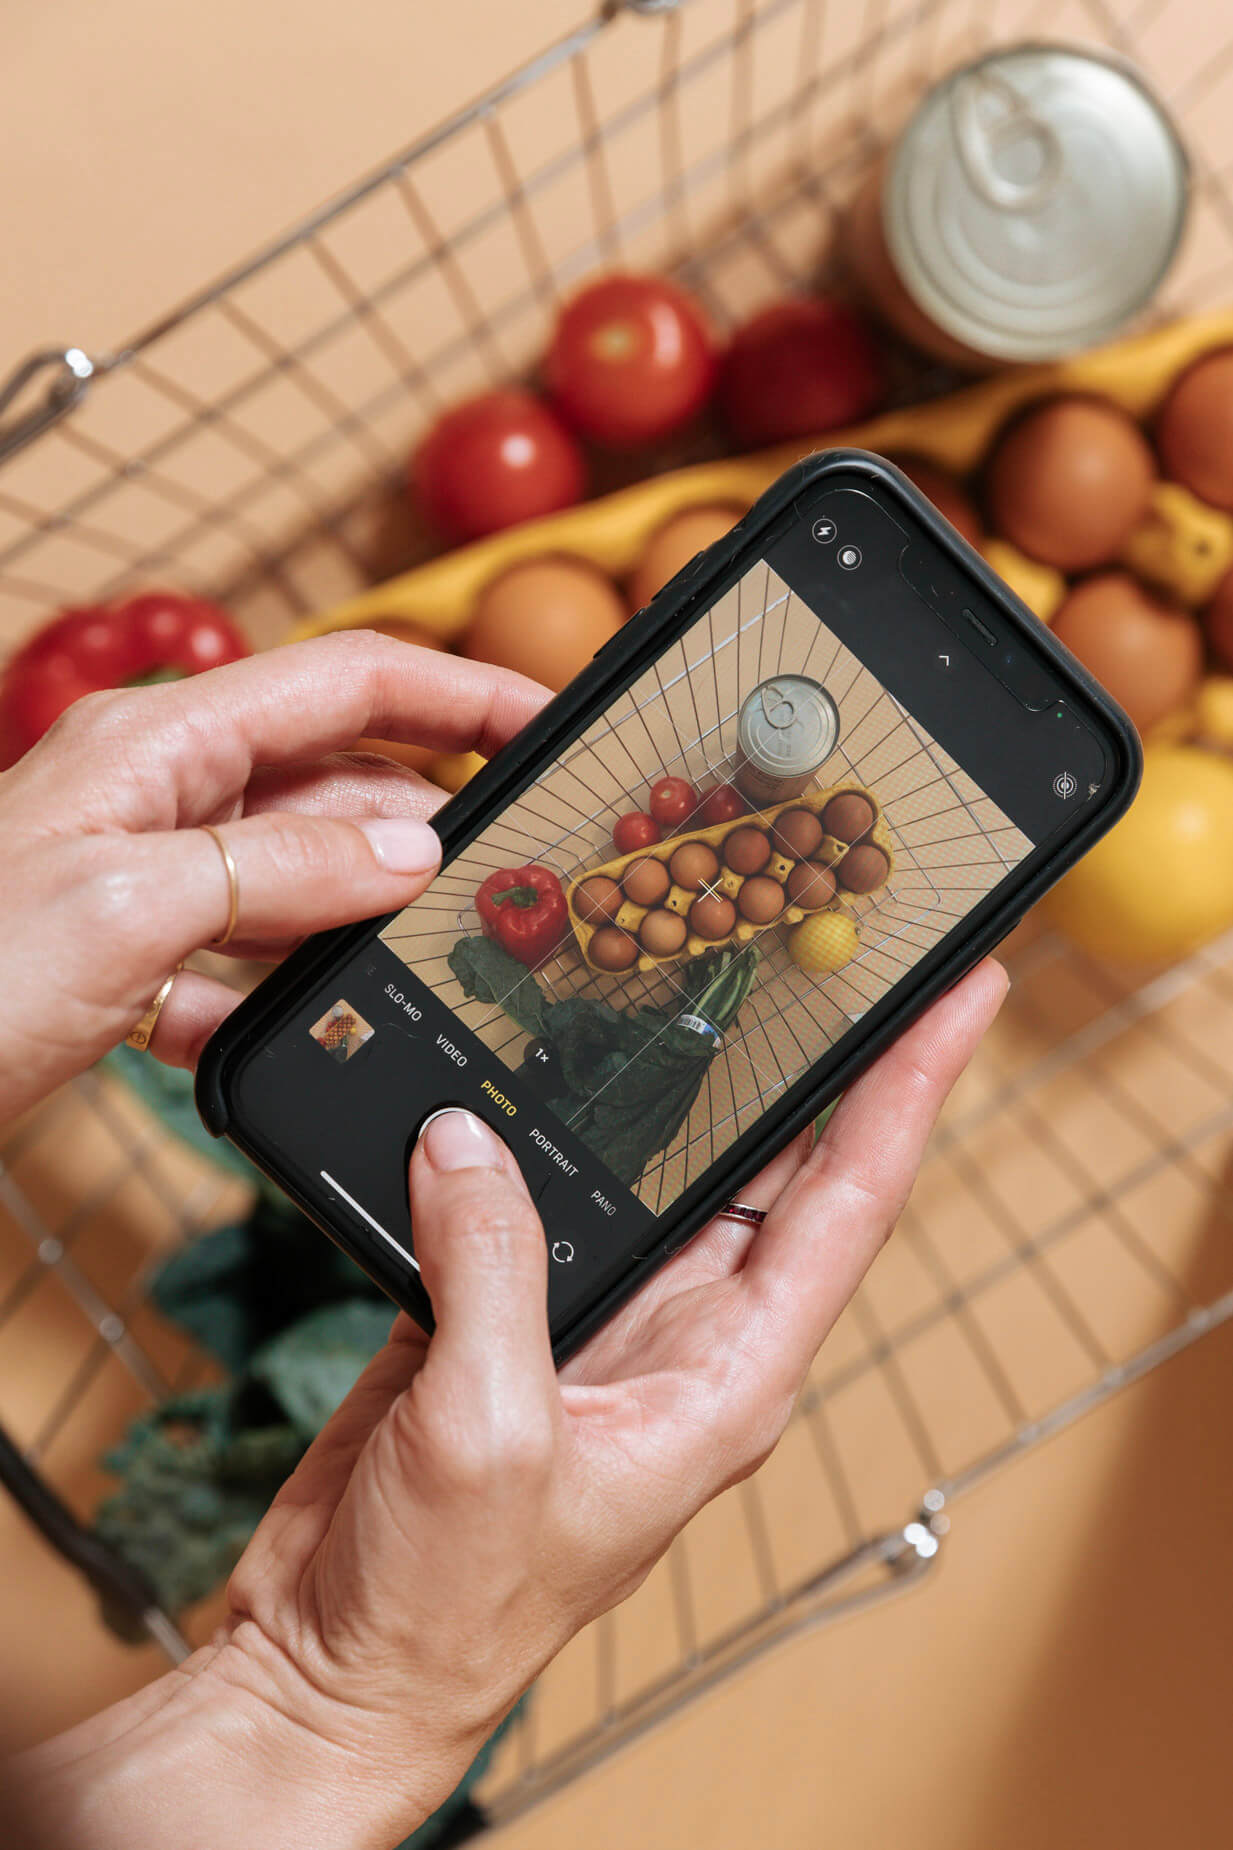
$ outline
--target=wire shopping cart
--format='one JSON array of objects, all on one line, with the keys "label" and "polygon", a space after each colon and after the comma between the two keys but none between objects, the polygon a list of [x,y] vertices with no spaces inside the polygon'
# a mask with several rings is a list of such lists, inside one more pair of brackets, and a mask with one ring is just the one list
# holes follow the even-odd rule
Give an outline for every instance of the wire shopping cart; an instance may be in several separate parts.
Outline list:
[{"label": "wire shopping cart", "polygon": [[[1093,39],[1149,68],[1187,138],[1195,169],[1191,234],[1156,308],[1160,317],[1218,302],[1233,284],[1233,145],[1228,141],[1233,42],[1218,12],[1182,1],[872,0],[841,8],[816,0],[630,0],[602,13],[308,220],[109,356],[76,346],[34,358],[0,396],[0,626],[12,646],[54,609],[164,575],[226,601],[258,640],[414,560],[421,540],[395,517],[406,450],[435,410],[463,391],[525,371],[564,292],[602,262],[652,267],[680,276],[725,327],[776,292],[825,279],[843,207],[920,89],[960,59],[1021,35]],[[1013,947],[1015,985],[1004,1016],[950,1105],[896,1239],[822,1354],[780,1448],[758,1475],[704,1511],[633,1600],[589,1629],[548,1671],[488,1777],[485,1800],[498,1818],[523,1808],[804,1623],[910,1582],[936,1555],[957,1495],[1233,1315],[1229,1158],[1233,1140],[1233,946],[1221,944],[1143,985],[1027,930]],[[180,1145],[112,1075],[92,1073],[7,1134],[0,1157],[0,1413],[15,1443],[4,1478],[40,1509],[49,1536],[172,1652],[181,1649],[173,1619],[89,1543],[82,1526],[103,1486],[96,1459],[129,1417],[201,1375],[202,1359],[147,1304],[144,1285],[159,1256],[237,1210],[246,1184]],[[892,812],[904,855],[894,884],[868,905],[843,1016],[897,940],[945,919],[946,889]],[[958,790],[940,808],[942,833],[967,834],[992,872],[1001,846]],[[573,873],[598,843],[610,805],[602,789],[584,821],[558,835],[561,872]],[[702,729],[702,760],[714,769],[733,720],[721,700]],[[755,1023],[757,1071],[776,1081],[775,1023]],[[712,1574],[718,1557],[744,1562],[740,1574]],[[916,373],[914,392],[944,383]]]}]

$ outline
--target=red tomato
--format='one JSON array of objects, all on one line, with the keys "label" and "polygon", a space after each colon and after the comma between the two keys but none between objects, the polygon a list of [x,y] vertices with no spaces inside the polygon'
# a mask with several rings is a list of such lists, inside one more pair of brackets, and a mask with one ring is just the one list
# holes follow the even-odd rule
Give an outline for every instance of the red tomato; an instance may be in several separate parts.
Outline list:
[{"label": "red tomato", "polygon": [[631,812],[619,818],[613,829],[613,841],[618,854],[629,854],[662,841],[662,832],[656,821],[649,815],[643,812]]},{"label": "red tomato", "polygon": [[720,784],[709,791],[702,800],[697,818],[699,826],[713,826],[728,822],[746,813],[748,805],[732,785]]},{"label": "red tomato", "polygon": [[203,599],[166,591],[149,591],[115,605],[67,610],[36,634],[8,663],[0,692],[0,763],[9,764],[35,743],[65,709],[88,692],[178,678],[241,658],[250,652],[244,638],[223,610]]},{"label": "red tomato", "polygon": [[417,448],[410,465],[410,483],[414,496],[432,525],[451,541],[469,540],[568,507],[581,499],[586,489],[586,467],[579,444],[548,405],[523,389],[507,389],[484,393],[441,414]]},{"label": "red tomato", "polygon": [[545,362],[544,375],[548,390],[566,418],[586,437],[619,449],[660,440],[699,414],[716,383],[717,361],[713,337],[697,306],[684,292],[660,278],[616,274],[585,287],[561,312]]},{"label": "red tomato", "polygon": [[762,311],[736,331],[724,362],[718,393],[724,415],[737,441],[749,447],[818,433],[865,416],[884,401],[886,385],[882,356],[864,320],[841,302],[789,299]]},{"label": "red tomato", "polygon": [[680,827],[693,815],[698,805],[697,791],[685,779],[669,776],[658,781],[651,789],[648,807],[654,820],[664,828],[671,830]]}]

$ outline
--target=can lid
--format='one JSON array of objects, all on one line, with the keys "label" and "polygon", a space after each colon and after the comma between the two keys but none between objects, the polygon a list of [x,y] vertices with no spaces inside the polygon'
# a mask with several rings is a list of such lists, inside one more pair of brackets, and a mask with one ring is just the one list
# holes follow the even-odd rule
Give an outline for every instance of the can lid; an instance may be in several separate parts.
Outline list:
[{"label": "can lid", "polygon": [[1171,262],[1184,223],[1188,188],[1188,159],[1167,113],[1129,66],[1085,51],[1053,45],[1026,45],[988,56],[956,72],[926,95],[899,140],[883,190],[884,229],[891,258],[905,288],[936,326],[978,352],[1005,360],[1044,359],[1106,339],[1148,300]]},{"label": "can lid", "polygon": [[739,725],[739,743],[751,760],[768,773],[793,774],[817,768],[833,750],[840,729],[837,710],[831,697],[815,680],[799,675],[783,675],[767,680],[755,688],[742,707]]}]

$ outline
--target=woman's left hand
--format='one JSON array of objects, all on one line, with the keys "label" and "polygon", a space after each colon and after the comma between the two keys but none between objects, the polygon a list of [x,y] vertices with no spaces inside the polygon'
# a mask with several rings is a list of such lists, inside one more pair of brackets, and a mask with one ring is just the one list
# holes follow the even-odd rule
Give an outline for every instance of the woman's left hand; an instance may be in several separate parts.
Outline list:
[{"label": "woman's left hand", "polygon": [[[88,696],[69,709],[32,750],[0,778],[0,859],[10,903],[0,950],[0,990],[9,1000],[5,1058],[0,1075],[0,1122],[11,1118],[125,1038],[180,961],[224,934],[231,910],[227,866],[203,823],[220,829],[238,872],[239,913],[228,953],[273,961],[309,933],[398,909],[416,898],[437,871],[440,843],[427,821],[444,794],[405,767],[344,749],[362,735],[490,756],[540,709],[545,692],[520,676],[359,630],[281,648],[174,684]],[[192,1067],[206,1039],[240,998],[227,984],[188,970],[177,977],[160,1016],[150,1051],[169,1063]]]}]

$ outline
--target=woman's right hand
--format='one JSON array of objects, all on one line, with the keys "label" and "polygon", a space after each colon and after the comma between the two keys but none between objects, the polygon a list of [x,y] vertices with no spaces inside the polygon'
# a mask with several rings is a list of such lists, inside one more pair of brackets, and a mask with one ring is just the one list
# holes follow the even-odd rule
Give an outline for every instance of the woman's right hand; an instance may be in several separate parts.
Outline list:
[{"label": "woman's right hand", "polygon": [[[811,1153],[805,1140],[783,1153],[745,1194],[771,1211],[761,1229],[719,1219],[656,1275],[558,1376],[549,1351],[544,1230],[511,1156],[492,1131],[461,1110],[434,1119],[412,1157],[410,1181],[418,1252],[438,1321],[430,1338],[404,1319],[277,1498],[232,1577],[224,1639],[144,1696],[94,1757],[96,1813],[73,1840],[98,1846],[218,1844],[241,1832],[248,1850],[306,1842],[386,1847],[428,1815],[457,1783],[484,1738],[572,1634],[634,1589],[685,1523],[706,1501],[756,1468],[780,1435],[815,1353],[902,1211],[938,1109],[1005,995],[1005,973],[987,962],[941,1000],[849,1090]],[[49,1768],[44,1789],[72,1790],[72,1763]]]},{"label": "woman's right hand", "polygon": [[[436,872],[441,846],[427,820],[445,794],[402,765],[346,749],[364,734],[490,756],[541,709],[547,692],[519,675],[359,630],[283,647],[171,684],[91,695],[75,703],[16,765],[0,775],[0,854],[8,901],[0,949],[0,992],[12,1001],[0,1068],[0,1123],[94,1062],[128,1033],[181,960],[219,938],[229,922],[229,874],[206,825],[221,834],[237,871],[239,911],[229,954],[275,961],[307,934],[403,908],[424,890]],[[175,978],[150,1046],[154,1056],[191,1068],[209,1035],[240,1000],[236,989],[190,969]]]}]

